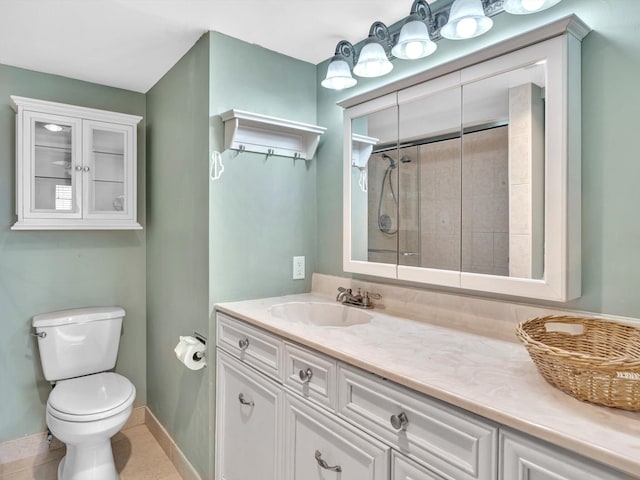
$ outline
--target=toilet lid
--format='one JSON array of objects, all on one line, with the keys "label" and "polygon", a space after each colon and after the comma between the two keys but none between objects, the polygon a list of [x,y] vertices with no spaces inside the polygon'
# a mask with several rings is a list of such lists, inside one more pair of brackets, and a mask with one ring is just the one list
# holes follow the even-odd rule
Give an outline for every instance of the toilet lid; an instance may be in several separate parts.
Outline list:
[{"label": "toilet lid", "polygon": [[132,399],[135,394],[135,387],[128,379],[118,374],[110,372],[106,372],[60,381],[56,385],[49,397],[48,402],[49,406],[58,412],[65,414],[81,416],[86,415],[93,415],[115,409]]}]

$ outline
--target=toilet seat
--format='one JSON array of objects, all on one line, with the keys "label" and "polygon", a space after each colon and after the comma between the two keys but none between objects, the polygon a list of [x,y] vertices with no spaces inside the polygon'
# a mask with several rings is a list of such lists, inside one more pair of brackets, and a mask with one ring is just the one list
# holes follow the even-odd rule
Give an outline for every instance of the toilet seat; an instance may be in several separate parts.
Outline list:
[{"label": "toilet seat", "polygon": [[47,402],[47,412],[60,420],[75,422],[88,422],[107,418],[118,414],[128,409],[132,404],[136,393],[134,385],[125,377],[111,372],[102,373],[60,381],[52,391]]}]

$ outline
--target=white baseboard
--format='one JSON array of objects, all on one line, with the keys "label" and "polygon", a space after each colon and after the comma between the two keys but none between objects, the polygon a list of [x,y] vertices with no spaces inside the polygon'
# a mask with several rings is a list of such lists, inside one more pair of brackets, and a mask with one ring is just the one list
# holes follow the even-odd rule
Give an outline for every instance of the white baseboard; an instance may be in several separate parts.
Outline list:
[{"label": "white baseboard", "polygon": [[158,443],[172,462],[178,472],[184,480],[201,480],[201,477],[184,455],[177,445],[162,425],[148,408],[146,408],[146,417],[145,422],[147,427]]}]

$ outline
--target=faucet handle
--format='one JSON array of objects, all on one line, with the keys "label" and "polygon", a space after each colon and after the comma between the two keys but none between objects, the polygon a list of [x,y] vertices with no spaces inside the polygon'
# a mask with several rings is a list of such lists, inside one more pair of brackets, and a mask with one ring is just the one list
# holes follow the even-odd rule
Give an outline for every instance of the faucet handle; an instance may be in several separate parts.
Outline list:
[{"label": "faucet handle", "polygon": [[362,296],[362,306],[365,308],[373,308],[373,303],[372,305],[371,299],[375,299],[378,300],[382,298],[381,294],[371,293],[365,291]]}]

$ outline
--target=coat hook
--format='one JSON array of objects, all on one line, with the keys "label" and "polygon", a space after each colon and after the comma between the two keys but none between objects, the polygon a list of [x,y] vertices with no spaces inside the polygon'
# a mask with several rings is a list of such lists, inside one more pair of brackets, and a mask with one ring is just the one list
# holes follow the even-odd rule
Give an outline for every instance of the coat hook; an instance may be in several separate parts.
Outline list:
[{"label": "coat hook", "polygon": [[270,150],[269,148],[266,155],[268,159],[269,156],[272,156],[274,154],[274,150],[270,148]]}]

